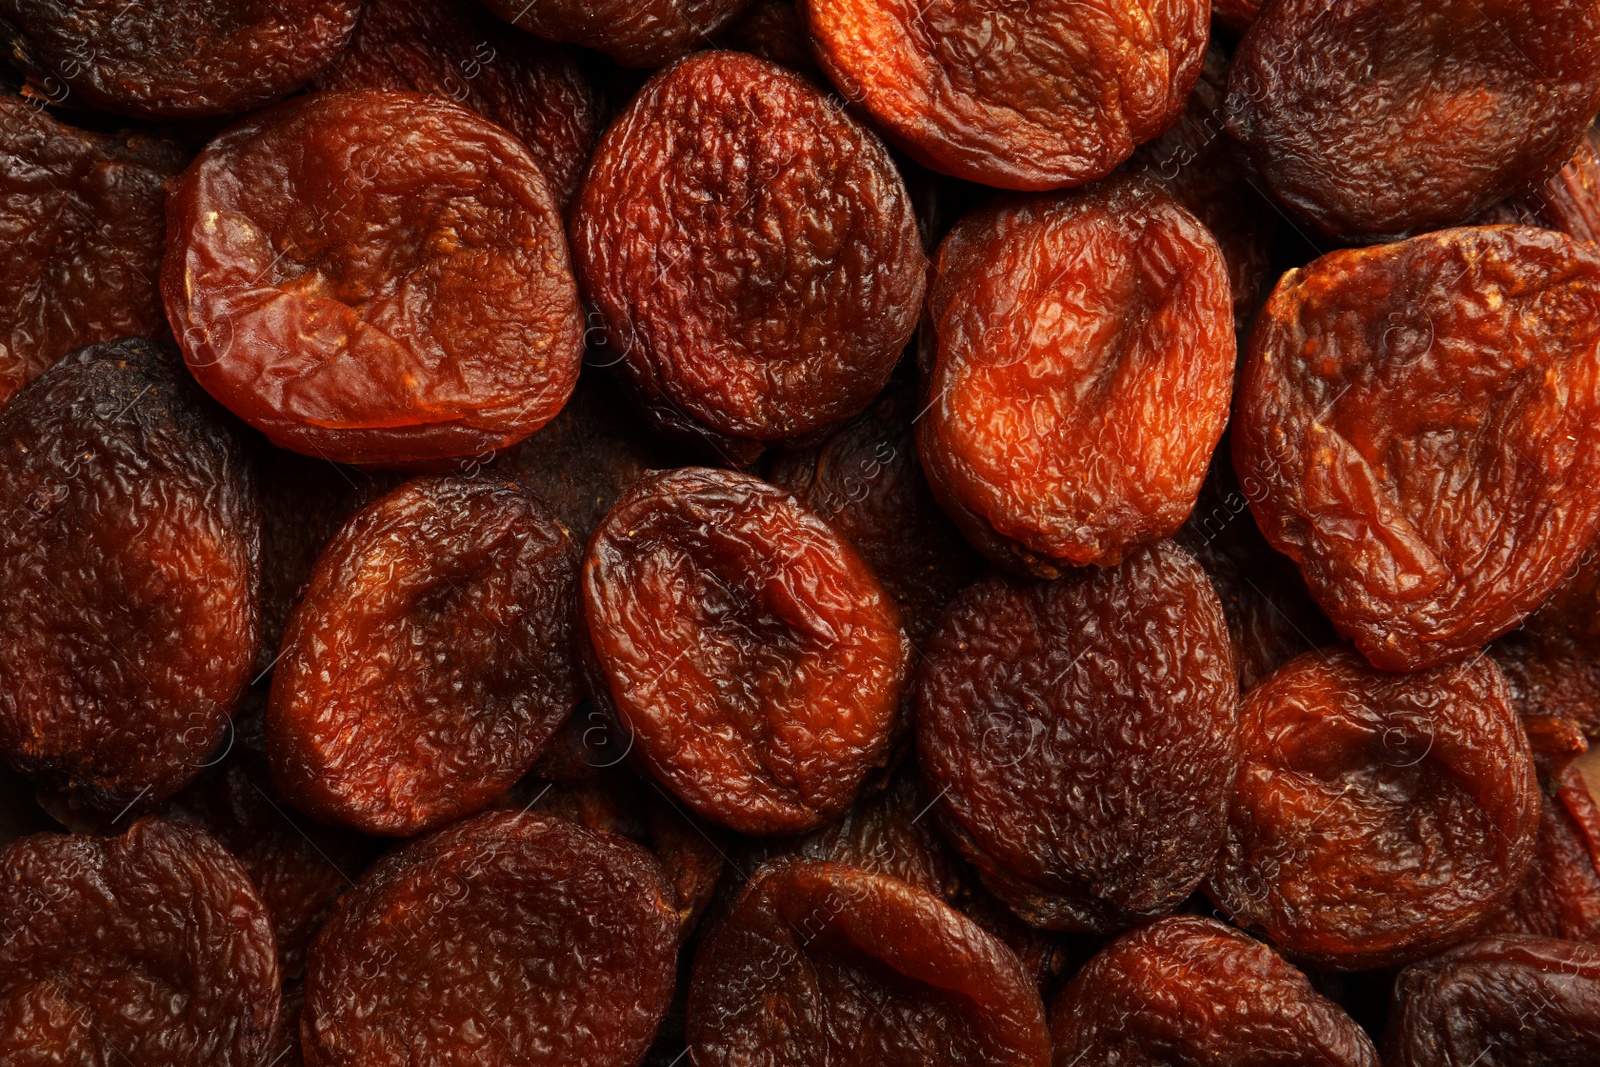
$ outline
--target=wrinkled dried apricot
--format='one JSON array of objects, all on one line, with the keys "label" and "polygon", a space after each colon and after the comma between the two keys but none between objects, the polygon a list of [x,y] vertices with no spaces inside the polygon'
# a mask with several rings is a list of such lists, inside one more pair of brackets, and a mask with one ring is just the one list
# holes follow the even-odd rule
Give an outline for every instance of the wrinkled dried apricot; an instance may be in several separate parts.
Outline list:
[{"label": "wrinkled dried apricot", "polygon": [[8,1064],[117,1065],[178,1067],[260,1067],[278,1028],[280,992],[276,951],[267,910],[240,864],[205,831],[146,817],[116,838],[53,834],[27,836],[0,850],[0,910],[6,935],[0,938],[0,1061]]},{"label": "wrinkled dried apricot", "polygon": [[1282,277],[1252,333],[1238,388],[1231,442],[1238,476],[1261,484],[1250,505],[1267,540],[1298,562],[1312,594],[1334,624],[1378,667],[1407,671],[1458,659],[1519,623],[1571,571],[1600,526],[1600,251],[1547,230],[1495,227],[1448,230],[1392,245],[1329,254]]},{"label": "wrinkled dried apricot", "polygon": [[1257,170],[1272,193],[1299,216],[1334,237],[1367,239],[1398,236],[1462,222],[1531,181],[1540,182],[1570,158],[1600,105],[1600,3],[1595,0],[1510,0],[1485,7],[1473,0],[1364,0],[1332,6],[1321,0],[1288,0],[1266,5],[1235,52],[1229,85],[1232,132],[1247,145]]},{"label": "wrinkled dried apricot", "polygon": [[918,448],[934,493],[971,542],[1005,567],[1053,578],[1072,565],[1117,563],[1131,550],[1173,533],[1188,516],[1226,419],[1236,352],[1228,272],[1215,241],[1199,222],[1153,182],[1120,177],[1080,193],[1004,200],[966,216],[940,245],[928,304],[936,348],[929,382],[930,405],[918,424]]},{"label": "wrinkled dried apricot", "polygon": [[1525,717],[1549,717],[1576,722],[1590,738],[1600,738],[1600,554],[1592,544],[1569,576],[1521,626],[1493,642],[1487,649],[1504,671],[1518,707]]},{"label": "wrinkled dried apricot", "polygon": [[1208,36],[1209,4],[1193,0],[1116,0],[1091,6],[1066,0],[996,3],[979,0],[805,0],[802,5],[820,65],[846,98],[857,103],[919,162],[954,176],[1005,189],[1036,190],[1083,184],[1106,175],[1142,144],[1171,127],[1199,75]]},{"label": "wrinkled dried apricot", "polygon": [[805,76],[820,85],[827,86],[826,78],[817,66],[805,24],[793,0],[754,0],[735,18],[727,24],[719,40],[719,46],[740,50],[778,64]]},{"label": "wrinkled dried apricot", "polygon": [[658,427],[758,442],[792,439],[823,430],[862,411],[886,383],[916,325],[923,293],[925,263],[910,202],[887,148],[801,76],[753,56],[718,50],[691,56],[653,78],[603,136],[579,193],[572,221],[573,255],[584,290],[603,318],[612,369]]},{"label": "wrinkled dried apricot", "polygon": [[307,974],[302,1046],[308,1067],[407,1067],[418,1062],[504,1064],[531,1067],[630,1067],[641,1059],[672,995],[677,946],[677,919],[660,865],[641,847],[615,835],[593,832],[566,820],[528,813],[488,812],[421,838],[380,860],[341,903],[312,946]]},{"label": "wrinkled dried apricot", "polygon": [[1056,1067],[1109,1067],[1126,1063],[1189,1067],[1224,1063],[1237,1067],[1273,1067],[1284,1064],[1316,1064],[1320,1067],[1378,1067],[1379,1057],[1370,1038],[1341,1008],[1315,991],[1306,977],[1268,948],[1232,927],[1197,916],[1172,916],[1123,935],[1095,956],[1059,994],[1049,1009]]},{"label": "wrinkled dried apricot", "polygon": [[356,514],[324,549],[286,630],[265,722],[273,780],[285,797],[309,815],[371,833],[403,835],[426,829],[485,806],[523,775],[579,700],[579,683],[571,649],[577,578],[577,549],[548,511],[518,484],[444,476],[413,479]]},{"label": "wrinkled dried apricot", "polygon": [[700,1067],[748,1064],[910,1065],[936,1063],[950,1067],[1045,1067],[1050,1058],[1043,1006],[1031,977],[1006,947],[930,893],[894,878],[839,864],[783,858],[755,872],[731,913],[713,932],[696,957],[689,1000],[688,1041],[692,1061]]},{"label": "wrinkled dried apricot", "polygon": [[252,117],[209,143],[179,181],[169,204],[169,248],[161,277],[168,315],[192,372],[207,390],[278,445],[334,461],[369,465],[433,465],[512,444],[551,419],[572,391],[581,359],[583,324],[555,203],[537,162],[517,139],[482,117],[437,97],[377,90],[309,94]]},{"label": "wrinkled dried apricot", "polygon": [[916,718],[919,764],[942,828],[1000,898],[1031,923],[1054,929],[1108,933],[1175,910],[1203,879],[1220,843],[1236,753],[1237,677],[1225,617],[1207,575],[1189,554],[1166,542],[1137,552],[1116,568],[1083,570],[1051,583],[991,577],[960,593],[927,646],[918,685]]},{"label": "wrinkled dried apricot", "polygon": [[892,601],[857,552],[834,529],[778,488],[738,472],[686,468],[652,476],[625,493],[592,536],[582,570],[590,695],[617,723],[637,763],[703,817],[744,833],[797,833],[835,817],[847,808],[870,770],[886,761],[908,672],[910,649]]},{"label": "wrinkled dried apricot", "polygon": [[1262,0],[1212,0],[1212,18],[1234,34],[1243,34],[1259,15]]},{"label": "wrinkled dried apricot", "polygon": [[304,84],[334,57],[355,26],[359,0],[0,0],[0,28],[9,41],[8,58],[26,72],[31,91],[51,101],[144,118],[179,118],[247,111],[285,96]]},{"label": "wrinkled dried apricot", "polygon": [[541,37],[579,45],[604,53],[625,67],[646,68],[662,66],[686,52],[703,46],[726,22],[737,14],[750,0],[483,0],[485,6],[502,18]]},{"label": "wrinkled dried apricot", "polygon": [[1371,969],[1417,959],[1463,938],[1502,906],[1523,879],[1532,858],[1539,819],[1539,793],[1528,743],[1498,668],[1485,657],[1408,674],[1377,672],[1349,646],[1336,646],[1296,658],[1248,693],[1243,701],[1239,769],[1222,848],[1206,891],[1236,924],[1264,931],[1290,957],[1332,970]]},{"label": "wrinkled dried apricot", "polygon": [[63,796],[69,806],[109,813],[153,807],[196,776],[219,741],[246,685],[259,646],[260,512],[254,481],[233,428],[185,374],[177,358],[147,341],[129,340],[81,348],[42,373],[0,411],[0,586],[0,753],[13,768]]},{"label": "wrinkled dried apricot", "polygon": [[1576,239],[1593,243],[1600,242],[1600,129],[1591,127],[1586,138],[1580,143],[1577,153],[1552,177],[1482,213],[1474,222],[1480,225],[1503,224],[1532,225],[1561,231]]},{"label": "wrinkled dried apricot", "polygon": [[1486,934],[1528,934],[1600,943],[1600,806],[1595,803],[1578,769],[1569,768],[1547,784],[1541,796],[1541,814],[1534,856],[1527,873],[1503,911],[1480,930]]}]

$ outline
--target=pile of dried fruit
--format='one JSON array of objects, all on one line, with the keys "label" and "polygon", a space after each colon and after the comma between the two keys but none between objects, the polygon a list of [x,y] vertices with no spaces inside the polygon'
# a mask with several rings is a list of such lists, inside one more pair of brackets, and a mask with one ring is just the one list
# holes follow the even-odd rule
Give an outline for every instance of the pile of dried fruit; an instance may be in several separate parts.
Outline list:
[{"label": "pile of dried fruit", "polygon": [[1600,0],[0,0],[0,585],[0,1067],[996,1067],[1582,1067],[1600,1055],[1600,762],[1600,457]]}]

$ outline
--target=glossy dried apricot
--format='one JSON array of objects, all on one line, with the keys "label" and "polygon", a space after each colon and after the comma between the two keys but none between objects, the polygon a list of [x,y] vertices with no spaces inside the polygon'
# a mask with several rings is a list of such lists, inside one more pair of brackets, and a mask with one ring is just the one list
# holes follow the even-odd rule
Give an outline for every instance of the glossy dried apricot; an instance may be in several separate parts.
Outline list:
[{"label": "glossy dried apricot", "polygon": [[1573,571],[1522,625],[1493,642],[1488,649],[1506,675],[1518,707],[1525,717],[1549,717],[1577,722],[1589,738],[1600,738],[1600,554],[1592,544]]},{"label": "glossy dried apricot", "polygon": [[205,831],[145,817],[118,838],[47,834],[25,837],[0,850],[0,909],[5,931],[0,940],[0,1062],[11,1064],[256,1067],[263,1063],[278,1028],[280,995],[276,950],[267,910],[240,864]]},{"label": "glossy dried apricot", "polygon": [[1600,806],[1595,803],[1578,768],[1569,768],[1553,779],[1543,782],[1539,828],[1534,857],[1523,880],[1503,911],[1481,929],[1484,934],[1526,934],[1600,943]]},{"label": "glossy dried apricot", "polygon": [[731,913],[713,932],[696,957],[689,999],[688,1046],[697,1067],[815,1063],[892,1066],[936,1063],[953,1067],[1046,1067],[1050,1046],[1042,1004],[1031,977],[1007,948],[930,893],[899,880],[841,864],[786,859],[767,864],[753,875]]},{"label": "glossy dried apricot", "polygon": [[1236,924],[1263,931],[1292,958],[1335,971],[1370,969],[1417,959],[1467,936],[1502,907],[1523,879],[1533,855],[1539,817],[1539,792],[1528,743],[1498,668],[1485,657],[1408,674],[1378,672],[1349,646],[1336,646],[1295,658],[1247,694],[1243,702],[1239,770],[1223,843],[1206,891]]},{"label": "glossy dried apricot", "polygon": [[432,465],[510,445],[553,418],[572,390],[581,360],[583,324],[556,205],[537,162],[515,137],[476,114],[437,97],[377,90],[307,95],[245,120],[208,144],[175,187],[169,206],[169,248],[161,277],[168,315],[191,369],[204,388],[280,446],[335,461],[378,466]]},{"label": "glossy dried apricot", "polygon": [[1515,227],[1451,229],[1387,246],[1329,254],[1282,277],[1252,333],[1238,388],[1231,442],[1238,477],[1260,482],[1250,505],[1267,540],[1298,562],[1311,592],[1336,627],[1379,668],[1408,671],[1459,659],[1520,622],[1572,570],[1600,525],[1600,251],[1553,232]]},{"label": "glossy dried apricot", "polygon": [[265,722],[273,780],[285,797],[309,815],[371,833],[403,835],[430,828],[486,805],[524,774],[579,699],[579,682],[571,651],[577,583],[577,549],[548,511],[518,484],[441,476],[414,479],[360,511],[325,548],[286,630]]},{"label": "glossy dried apricot", "polygon": [[915,706],[919,764],[942,828],[1000,898],[1031,923],[1058,930],[1109,933],[1172,911],[1192,893],[1210,867],[1221,838],[1236,756],[1237,678],[1225,617],[1207,575],[1188,553],[1166,542],[1137,552],[1117,567],[1086,569],[1049,583],[993,576],[959,594],[926,648]]},{"label": "glossy dried apricot", "polygon": [[127,340],[79,349],[44,372],[0,410],[0,612],[0,753],[12,767],[64,797],[69,806],[110,814],[155,806],[196,776],[221,740],[249,678],[259,645],[260,513],[255,484],[234,428],[186,375],[177,358],[147,341]]},{"label": "glossy dried apricot", "polygon": [[1172,534],[1188,516],[1226,420],[1236,353],[1228,272],[1215,241],[1199,222],[1153,182],[1124,176],[1079,193],[1002,200],[965,217],[940,245],[928,306],[935,343],[927,412],[919,420],[917,445],[934,493],[971,542],[1007,568],[1053,578],[1075,564],[1113,565],[1134,549]]},{"label": "glossy dried apricot", "polygon": [[644,68],[661,66],[685,53],[702,46],[750,0],[484,0],[485,6],[505,20],[546,39],[569,42],[604,53],[625,67]]},{"label": "glossy dried apricot", "polygon": [[1575,155],[1552,177],[1491,208],[1473,221],[1480,225],[1503,224],[1532,225],[1561,231],[1576,239],[1593,243],[1600,242],[1600,130],[1592,126]]},{"label": "glossy dried apricot", "polygon": [[618,724],[636,763],[702,816],[744,833],[801,833],[847,809],[869,771],[887,760],[909,667],[910,648],[892,601],[859,555],[836,531],[781,490],[748,475],[705,468],[687,468],[652,476],[624,493],[592,537],[583,566],[583,599],[588,641],[585,656],[590,695]]},{"label": "glossy dried apricot", "polygon": [[603,318],[612,369],[659,427],[759,442],[791,439],[825,429],[864,410],[886,383],[915,327],[923,295],[925,263],[910,202],[891,158],[877,138],[804,79],[776,65],[742,53],[719,51],[693,55],[653,78],[603,136],[573,209],[573,254],[585,294]]}]

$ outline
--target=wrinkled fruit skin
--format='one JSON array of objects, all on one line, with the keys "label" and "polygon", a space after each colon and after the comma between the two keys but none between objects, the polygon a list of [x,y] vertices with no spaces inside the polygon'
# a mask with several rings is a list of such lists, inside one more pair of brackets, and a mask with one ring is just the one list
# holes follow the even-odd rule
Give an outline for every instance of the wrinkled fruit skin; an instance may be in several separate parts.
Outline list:
[{"label": "wrinkled fruit skin", "polygon": [[1591,739],[1600,739],[1600,551],[1592,543],[1570,575],[1521,626],[1490,644],[1489,651],[1504,671],[1519,709],[1525,717],[1543,716],[1575,721]]},{"label": "wrinkled fruit skin", "polygon": [[1482,934],[1526,934],[1600,943],[1600,810],[1577,768],[1569,768],[1541,792],[1541,812],[1534,858],[1523,881],[1502,913],[1483,927]]},{"label": "wrinkled fruit skin", "polygon": [[69,806],[112,814],[133,805],[143,811],[171,795],[197,775],[220,740],[249,678],[259,645],[260,504],[238,437],[171,354],[146,341],[130,340],[80,349],[41,374],[0,411],[0,564],[0,748],[11,767],[63,795]]},{"label": "wrinkled fruit skin", "polygon": [[[678,921],[660,864],[641,847],[613,835],[593,832],[563,819],[528,813],[488,812],[412,842],[371,868],[318,935],[311,950],[302,1033],[307,1067],[407,1067],[418,1062],[496,1067],[631,1067],[641,1059],[672,996]],[[466,1032],[478,1037],[470,1048],[461,1043]]]},{"label": "wrinkled fruit skin", "polygon": [[1556,174],[1535,187],[1492,207],[1474,220],[1478,225],[1509,224],[1538,226],[1563,232],[1577,240],[1600,244],[1600,130],[1592,126],[1573,157]]},{"label": "wrinkled fruit skin", "polygon": [[745,834],[800,833],[838,816],[850,805],[868,772],[887,760],[912,654],[891,599],[856,551],[836,531],[781,490],[747,475],[704,468],[686,468],[648,478],[624,494],[591,539],[583,567],[582,592],[588,640],[584,658],[591,698],[615,720],[637,764],[703,817]]},{"label": "wrinkled fruit skin", "polygon": [[1013,571],[1054,578],[1076,564],[1114,565],[1132,550],[1172,534],[1190,513],[1227,417],[1236,352],[1229,278],[1218,244],[1197,220],[1154,183],[1135,178],[1117,178],[1080,193],[1002,200],[965,217],[940,245],[928,305],[936,347],[928,381],[929,407],[918,423],[918,450],[936,497],[969,539],[991,559]]},{"label": "wrinkled fruit skin", "polygon": [[1234,34],[1243,34],[1255,20],[1259,14],[1262,0],[1212,0],[1212,16],[1215,21]]},{"label": "wrinkled fruit skin", "polygon": [[436,97],[376,90],[306,95],[248,119],[212,141],[183,175],[170,200],[162,286],[169,319],[192,372],[208,391],[280,446],[333,461],[373,466],[433,466],[510,445],[550,421],[571,392],[581,363],[582,319],[555,202],[536,161],[515,137],[472,112]]},{"label": "wrinkled fruit skin", "polygon": [[919,162],[942,172],[1002,189],[1037,190],[1080,185],[1106,175],[1141,145],[1172,126],[1199,74],[1208,38],[1209,4],[1195,0],[1104,0],[1091,5],[1065,0],[1040,0],[1011,6],[983,0],[805,0],[802,5],[820,65],[847,100],[859,105]]},{"label": "wrinkled fruit skin", "polygon": [[1232,435],[1235,469],[1265,487],[1250,503],[1265,538],[1299,564],[1312,595],[1338,629],[1380,668],[1411,671],[1461,658],[1519,623],[1572,571],[1600,525],[1600,251],[1548,230],[1496,227],[1442,231],[1393,245],[1332,253],[1283,276],[1256,325],[1240,378]]},{"label": "wrinkled fruit skin", "polygon": [[1380,1067],[1372,1041],[1341,1008],[1315,991],[1307,978],[1267,947],[1232,927],[1198,916],[1171,916],[1122,936],[1098,954],[1054,1000],[1050,1013],[1055,1067],[1121,1067],[1127,1065],[1274,1067],[1288,1063],[1320,1067]]},{"label": "wrinkled fruit skin", "polygon": [[284,796],[309,815],[371,833],[407,836],[483,807],[520,778],[579,700],[580,684],[571,652],[579,557],[567,533],[521,485],[443,476],[416,478],[365,508],[340,530],[321,555],[286,631],[265,722],[274,781]]},{"label": "wrinkled fruit skin", "polygon": [[1600,105],[1600,3],[1595,0],[1511,0],[1485,8],[1474,0],[1354,0],[1331,7],[1323,0],[1287,0],[1266,5],[1235,53],[1230,79],[1231,132],[1246,144],[1265,186],[1299,217],[1335,237],[1353,240],[1387,239],[1462,222],[1530,182],[1542,181],[1570,158]]},{"label": "wrinkled fruit skin", "polygon": [[517,135],[540,165],[559,204],[564,207],[572,197],[601,127],[600,99],[573,51],[548,44],[511,28],[476,5],[454,0],[364,0],[356,29],[345,49],[315,81],[315,88],[326,90],[372,88],[436,94],[469,108]]},{"label": "wrinkled fruit skin", "polygon": [[579,194],[572,223],[573,254],[586,297],[603,318],[613,374],[636,396],[655,425],[700,427],[713,435],[761,442],[791,439],[830,427],[862,411],[885,385],[916,325],[925,286],[925,263],[911,203],[888,151],[870,132],[797,74],[743,53],[716,51],[693,55],[652,79],[603,137]]},{"label": "wrinkled fruit skin", "polygon": [[159,339],[166,331],[158,280],[165,239],[164,181],[180,172],[186,160],[181,148],[171,142],[131,133],[112,136],[84,131],[56,122],[40,104],[15,96],[0,96],[0,156],[8,162],[0,181],[0,232],[8,237],[8,252],[0,268],[0,404],[64,354],[81,346],[131,336]]},{"label": "wrinkled fruit skin", "polygon": [[145,817],[117,839],[44,833],[20,839],[0,851],[0,914],[6,918],[6,936],[0,940],[0,1062],[77,1067],[122,1064],[134,1067],[257,1067],[264,1062],[279,1022],[279,971],[269,914],[240,863],[203,830]]},{"label": "wrinkled fruit skin", "polygon": [[1395,987],[1390,1029],[1385,1038],[1385,1063],[1397,1067],[1446,1067],[1469,1063],[1479,1067],[1556,1067],[1595,1062],[1600,1056],[1600,948],[1567,941],[1539,938],[1488,938],[1474,941],[1402,970]]},{"label": "wrinkled fruit skin", "polygon": [[1174,910],[1204,878],[1220,842],[1236,756],[1238,720],[1237,677],[1224,613],[1206,574],[1189,554],[1163,542],[1110,569],[1090,568],[1051,583],[991,577],[960,593],[927,646],[917,694],[917,758],[946,836],[976,865],[990,889],[1029,922],[1052,929],[1109,934]]},{"label": "wrinkled fruit skin", "polygon": [[780,1067],[791,1064],[878,1065],[896,1067],[935,1063],[952,1067],[1045,1067],[1050,1059],[1043,1007],[1031,977],[1006,947],[930,893],[895,879],[841,864],[780,859],[756,871],[732,911],[697,954],[689,998],[688,1043],[696,1067]]},{"label": "wrinkled fruit skin", "polygon": [[827,87],[827,79],[817,66],[805,24],[793,0],[755,0],[727,25],[719,41],[719,46],[750,53],[799,73],[821,86]]},{"label": "wrinkled fruit skin", "polygon": [[1503,906],[1521,882],[1533,857],[1540,813],[1539,792],[1527,739],[1498,669],[1487,657],[1410,674],[1376,672],[1349,646],[1337,646],[1293,659],[1246,695],[1243,703],[1239,770],[1222,849],[1205,891],[1237,925],[1261,930],[1290,957],[1327,970],[1369,970],[1420,958],[1467,936]]},{"label": "wrinkled fruit skin", "polygon": [[27,74],[30,90],[54,103],[88,107],[139,118],[186,118],[248,111],[288,95],[329,63],[346,41],[356,22],[359,0],[0,0],[0,33],[10,40],[9,58]]},{"label": "wrinkled fruit skin", "polygon": [[604,53],[626,68],[650,68],[662,66],[684,53],[703,46],[719,29],[745,7],[749,0],[483,0],[486,7],[500,17],[540,37],[575,44]]}]

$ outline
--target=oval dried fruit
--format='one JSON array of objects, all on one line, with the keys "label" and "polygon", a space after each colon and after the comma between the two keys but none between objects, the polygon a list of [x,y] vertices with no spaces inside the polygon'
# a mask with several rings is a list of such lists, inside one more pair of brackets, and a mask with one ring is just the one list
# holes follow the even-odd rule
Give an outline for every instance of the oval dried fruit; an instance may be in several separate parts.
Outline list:
[{"label": "oval dried fruit", "polygon": [[710,40],[724,24],[740,12],[750,0],[483,0],[486,7],[500,17],[542,38],[575,44],[604,53],[625,67],[640,68],[659,67]]}]

